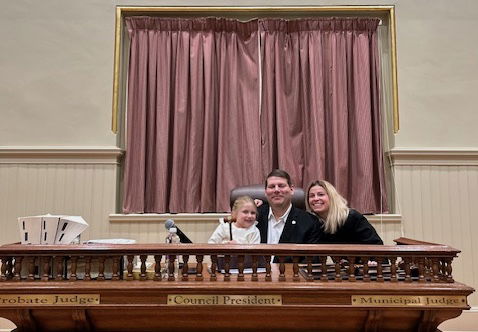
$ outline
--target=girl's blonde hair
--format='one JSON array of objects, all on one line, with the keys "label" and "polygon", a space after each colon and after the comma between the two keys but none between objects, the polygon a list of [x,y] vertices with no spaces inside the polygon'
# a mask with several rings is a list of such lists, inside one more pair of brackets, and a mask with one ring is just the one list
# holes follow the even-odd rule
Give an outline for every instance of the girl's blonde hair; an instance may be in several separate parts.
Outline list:
[{"label": "girl's blonde hair", "polygon": [[346,199],[339,194],[333,185],[328,182],[324,180],[318,180],[311,183],[308,188],[306,198],[306,205],[309,211],[319,217],[318,215],[314,213],[309,204],[309,200],[308,198],[311,188],[315,186],[319,186],[323,188],[328,195],[329,199],[329,208],[327,216],[325,220],[323,220],[324,224],[324,230],[326,233],[335,234],[338,229],[344,224],[348,216],[349,210]]},{"label": "girl's blonde hair", "polygon": [[251,197],[246,195],[247,196],[241,196],[236,199],[233,204],[231,214],[234,215],[243,205],[247,203],[251,203],[253,205],[256,212],[257,214],[257,209],[256,205],[254,201]]}]

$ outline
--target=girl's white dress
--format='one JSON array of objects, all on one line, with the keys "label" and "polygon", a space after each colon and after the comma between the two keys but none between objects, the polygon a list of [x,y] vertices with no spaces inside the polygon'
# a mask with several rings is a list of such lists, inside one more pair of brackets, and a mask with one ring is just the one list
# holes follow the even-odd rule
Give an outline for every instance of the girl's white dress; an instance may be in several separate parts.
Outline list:
[{"label": "girl's white dress", "polygon": [[[258,229],[255,224],[248,228],[237,228],[233,222],[232,227],[232,236],[235,241],[240,244],[260,244],[260,233]],[[218,244],[225,243],[230,240],[230,233],[229,224],[221,220],[219,225],[209,239],[208,243],[214,244]]]}]

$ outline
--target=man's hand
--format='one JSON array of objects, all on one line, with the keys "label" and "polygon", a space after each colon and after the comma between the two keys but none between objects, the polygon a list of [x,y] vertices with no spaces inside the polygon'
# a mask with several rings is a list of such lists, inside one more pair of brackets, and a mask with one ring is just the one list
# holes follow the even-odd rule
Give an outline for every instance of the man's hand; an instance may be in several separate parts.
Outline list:
[{"label": "man's hand", "polygon": [[254,204],[255,202],[256,207],[260,207],[263,203],[263,201],[259,199],[254,199]]}]

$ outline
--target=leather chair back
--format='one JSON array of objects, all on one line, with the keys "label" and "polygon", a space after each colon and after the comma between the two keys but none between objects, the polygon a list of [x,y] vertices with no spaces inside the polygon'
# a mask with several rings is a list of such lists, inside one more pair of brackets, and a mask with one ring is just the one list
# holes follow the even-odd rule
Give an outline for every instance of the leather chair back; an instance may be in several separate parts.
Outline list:
[{"label": "leather chair back", "polygon": [[[238,197],[246,195],[254,199],[260,199],[267,203],[267,197],[266,199],[264,184],[254,184],[250,185],[237,187],[231,190],[230,195],[230,203],[231,209],[234,202]],[[305,210],[305,194],[303,189],[299,187],[294,187],[294,193],[292,197],[292,204],[296,207]]]}]

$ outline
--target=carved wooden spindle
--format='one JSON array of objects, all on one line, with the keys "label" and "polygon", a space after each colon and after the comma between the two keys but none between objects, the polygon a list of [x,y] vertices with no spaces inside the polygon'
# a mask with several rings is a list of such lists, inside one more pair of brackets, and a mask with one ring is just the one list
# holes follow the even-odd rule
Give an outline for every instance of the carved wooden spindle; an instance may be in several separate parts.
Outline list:
[{"label": "carved wooden spindle", "polygon": [[[203,262],[204,256],[202,255],[196,255],[197,264],[196,269],[196,275],[195,280],[198,281],[203,281],[204,277],[203,276]],[[217,261],[216,259],[216,263],[217,265]]]},{"label": "carved wooden spindle", "polygon": [[371,278],[370,279],[369,268],[369,264],[368,266],[369,261],[369,257],[364,257],[366,256],[362,257],[361,258],[361,259],[363,263],[363,281],[366,282],[370,282]]},{"label": "carved wooden spindle", "polygon": [[405,257],[404,260],[404,264],[405,278],[405,282],[412,282],[411,275],[411,258],[409,257]]},{"label": "carved wooden spindle", "polygon": [[251,281],[258,281],[258,275],[257,271],[258,267],[258,256],[254,255],[252,257],[252,270]]},{"label": "carved wooden spindle", "polygon": [[298,262],[299,264],[299,258],[298,256],[294,256],[293,259],[293,281],[300,281],[299,272],[299,267]]},{"label": "carved wooden spindle", "polygon": [[119,272],[120,261],[121,257],[119,256],[114,256],[112,259],[112,280],[118,280],[120,279]]},{"label": "carved wooden spindle", "polygon": [[239,255],[238,258],[238,270],[237,281],[244,281],[244,255]]},{"label": "carved wooden spindle", "polygon": [[307,276],[306,280],[310,282],[315,280],[314,279],[312,265],[312,256],[308,256],[306,257],[307,269]]},{"label": "carved wooden spindle", "polygon": [[154,255],[155,265],[155,271],[154,280],[156,281],[160,281],[162,280],[161,269],[161,263],[162,255]]},{"label": "carved wooden spindle", "polygon": [[340,257],[332,257],[332,259],[335,264],[335,280],[336,282],[340,282],[342,281],[340,265]]},{"label": "carved wooden spindle", "polygon": [[78,257],[76,256],[72,256],[70,260],[71,264],[70,269],[70,273],[69,280],[74,281],[78,280],[77,279],[77,267]]},{"label": "carved wooden spindle", "polygon": [[391,266],[391,282],[397,282],[398,280],[397,269],[396,260],[397,262],[397,257],[392,257],[390,258]]},{"label": "carved wooden spindle", "polygon": [[439,262],[438,258],[434,258],[436,257],[432,258],[432,266],[433,282],[439,282]]},{"label": "carved wooden spindle", "polygon": [[327,282],[328,281],[327,266],[327,256],[321,256],[320,255],[319,260],[321,264],[321,275],[320,280],[323,281]]},{"label": "carved wooden spindle", "polygon": [[86,256],[85,259],[85,271],[84,280],[87,281],[91,280],[91,265],[92,257],[90,256]]},{"label": "carved wooden spindle", "polygon": [[35,279],[35,257],[33,256],[31,257],[29,257],[27,265],[28,273],[27,280],[30,281],[34,281]]},{"label": "carved wooden spindle", "polygon": [[7,279],[9,279],[13,278],[13,257],[9,257],[7,260],[7,265],[6,263],[7,269],[6,271]]},{"label": "carved wooden spindle", "polygon": [[168,281],[175,281],[175,265],[176,255],[169,255],[168,258]]},{"label": "carved wooden spindle", "polygon": [[21,279],[22,264],[23,258],[22,256],[18,256],[16,257],[15,258],[14,269],[14,273],[13,280],[16,281],[20,281]]},{"label": "carved wooden spindle", "polygon": [[146,267],[146,265],[147,255],[140,255],[140,263],[141,261],[140,270],[140,276],[139,280],[142,281],[143,281],[147,280]]},{"label": "carved wooden spindle", "polygon": [[49,280],[50,268],[50,257],[42,257],[42,273],[41,280],[43,281],[47,281]]},{"label": "carved wooden spindle", "polygon": [[354,282],[356,281],[355,270],[355,257],[351,256],[349,257],[348,258],[349,263],[348,274],[348,279],[350,282]]},{"label": "carved wooden spindle", "polygon": [[446,258],[446,277],[447,277],[446,281],[449,283],[453,283],[454,281],[452,274],[452,262],[453,258],[449,257],[450,258]]},{"label": "carved wooden spindle", "polygon": [[441,331],[437,329],[436,328],[437,323],[438,319],[436,311],[428,310],[423,310],[420,318],[418,323],[416,327],[416,331]]},{"label": "carved wooden spindle", "polygon": [[265,281],[272,281],[271,272],[271,256],[269,255],[265,255],[267,256],[264,256],[265,261],[266,273],[265,277]]},{"label": "carved wooden spindle", "polygon": [[439,274],[440,280],[446,282],[447,278],[446,277],[446,267],[445,258],[440,258],[439,261]]},{"label": "carved wooden spindle", "polygon": [[368,313],[365,323],[363,327],[363,331],[380,331],[380,323],[382,320],[383,314],[381,310],[369,310]]},{"label": "carved wooden spindle", "polygon": [[104,281],[105,279],[104,273],[105,269],[105,262],[106,258],[104,256],[100,256],[99,258],[98,256],[98,273],[97,280],[100,281]]},{"label": "carved wooden spindle", "polygon": [[7,273],[6,275],[7,269],[7,264],[8,258],[6,257],[2,257],[1,260],[2,264],[1,266],[0,281],[6,281],[7,279]]},{"label": "carved wooden spindle", "polygon": [[224,271],[225,269],[224,277],[224,281],[230,281],[230,262],[231,256],[229,255],[225,255],[224,258]]},{"label": "carved wooden spindle", "polygon": [[127,255],[127,275],[126,280],[130,281],[134,279],[133,276],[133,265],[134,255]]},{"label": "carved wooden spindle", "polygon": [[278,257],[279,261],[279,271],[280,273],[278,279],[280,281],[286,281],[285,272],[285,258],[284,256],[280,256]]},{"label": "carved wooden spindle", "polygon": [[77,331],[94,331],[93,325],[92,324],[87,314],[86,310],[82,309],[74,309],[71,314],[71,317],[74,323],[76,332]]},{"label": "carved wooden spindle", "polygon": [[56,268],[56,275],[55,279],[56,281],[60,281],[63,280],[63,266],[64,258],[60,256],[56,256],[54,259]]},{"label": "carved wooden spindle", "polygon": [[430,258],[426,258],[425,260],[426,266],[426,277],[427,281],[431,281],[433,280],[432,265],[432,260]]},{"label": "carved wooden spindle", "polygon": [[211,266],[210,281],[216,281],[217,279],[216,273],[217,267],[217,255],[211,255]]},{"label": "carved wooden spindle", "polygon": [[425,275],[425,258],[423,257],[418,257],[418,266],[419,282],[422,283],[426,282]]},{"label": "carved wooden spindle", "polygon": [[15,322],[17,322],[18,330],[25,331],[39,331],[39,327],[36,322],[36,321],[32,315],[32,311],[30,308],[20,309],[22,308],[17,308],[14,313],[15,317]]},{"label": "carved wooden spindle", "polygon": [[384,282],[383,269],[383,257],[378,257],[376,258],[377,268],[377,281],[380,282]]},{"label": "carved wooden spindle", "polygon": [[183,258],[182,275],[182,281],[188,281],[189,279],[188,271],[189,267],[188,268],[189,255],[183,255],[182,258]]}]

